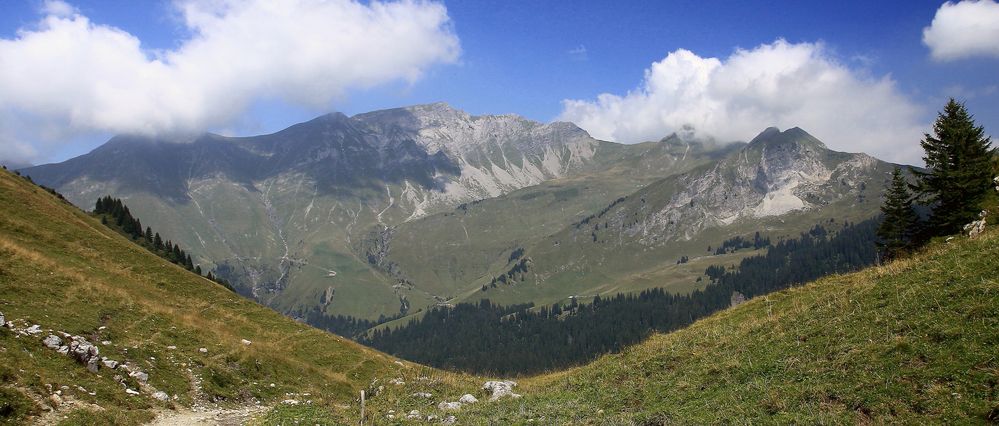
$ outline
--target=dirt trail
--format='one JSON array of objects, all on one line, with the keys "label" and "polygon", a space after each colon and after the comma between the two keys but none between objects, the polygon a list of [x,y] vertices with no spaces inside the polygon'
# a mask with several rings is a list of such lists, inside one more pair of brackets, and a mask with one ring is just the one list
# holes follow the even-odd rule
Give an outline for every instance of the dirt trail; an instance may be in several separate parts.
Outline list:
[{"label": "dirt trail", "polygon": [[222,426],[232,426],[245,424],[259,415],[263,414],[269,408],[265,406],[250,406],[232,409],[203,409],[196,411],[186,408],[174,411],[168,410],[160,412],[156,419],[149,424],[155,426],[215,425]]}]

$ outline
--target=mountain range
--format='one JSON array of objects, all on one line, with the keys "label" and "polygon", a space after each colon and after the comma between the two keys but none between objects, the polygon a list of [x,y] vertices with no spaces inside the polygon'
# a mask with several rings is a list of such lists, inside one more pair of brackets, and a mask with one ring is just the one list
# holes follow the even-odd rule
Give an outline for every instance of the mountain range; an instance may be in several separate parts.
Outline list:
[{"label": "mountain range", "polygon": [[313,311],[371,319],[411,314],[429,306],[488,298],[504,304],[531,302],[541,304],[656,287],[682,292],[700,289],[706,265],[737,263],[746,253],[716,253],[712,248],[735,236],[792,237],[820,223],[863,220],[875,216],[891,165],[866,155],[834,152],[802,129],[766,129],[748,143],[694,139],[688,133],[669,135],[661,140],[629,145],[597,140],[570,122],[538,123],[515,115],[473,116],[441,103],[356,114],[328,114],[269,135],[237,138],[206,134],[180,141],[137,136],[117,136],[88,154],[60,163],[31,167],[20,171],[87,209],[103,194],[123,198],[136,216],[189,249],[198,264],[233,283],[240,293],[296,318]]}]

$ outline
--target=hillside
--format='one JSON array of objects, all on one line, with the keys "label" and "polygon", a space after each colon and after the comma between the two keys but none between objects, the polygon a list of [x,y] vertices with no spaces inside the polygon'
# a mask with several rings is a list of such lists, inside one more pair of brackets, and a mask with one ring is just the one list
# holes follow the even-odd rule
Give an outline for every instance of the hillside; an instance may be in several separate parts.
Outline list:
[{"label": "hillside", "polygon": [[[514,388],[523,398],[465,405],[452,413],[461,424],[639,424],[796,423],[812,424],[983,423],[999,420],[999,365],[994,348],[999,342],[999,232],[993,230],[972,241],[961,236],[949,243],[938,243],[912,258],[850,274],[828,277],[804,286],[763,296],[699,321],[688,328],[673,333],[657,335],[618,354],[608,355],[586,366],[527,379]],[[376,401],[371,414],[385,424],[397,424],[387,418],[416,409],[441,415],[433,403],[408,396],[414,387],[392,387]],[[314,418],[329,414],[315,407],[284,407],[267,414],[271,421]],[[452,378],[455,389],[439,386],[440,398],[457,398],[469,382]]]},{"label": "hillside", "polygon": [[[147,252],[81,211],[7,171],[0,171],[0,312],[14,328],[0,327],[0,421],[54,422],[67,416],[70,423],[92,424],[147,422],[156,412],[195,405],[200,407],[269,405],[285,399],[314,399],[347,404],[376,377],[391,375],[402,367],[389,357],[333,335],[302,325]],[[42,340],[51,334],[70,347],[69,335],[81,337],[98,348],[100,356],[124,365],[114,369],[94,358],[96,374],[80,363],[45,346]]]}]

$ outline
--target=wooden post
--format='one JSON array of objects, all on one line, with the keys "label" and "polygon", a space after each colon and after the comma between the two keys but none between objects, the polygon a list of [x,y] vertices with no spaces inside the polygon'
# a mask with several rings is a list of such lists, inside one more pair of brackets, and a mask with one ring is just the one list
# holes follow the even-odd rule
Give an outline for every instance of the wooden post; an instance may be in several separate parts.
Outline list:
[{"label": "wooden post", "polygon": [[365,413],[365,391],[361,389],[360,394],[360,405],[361,409],[360,418],[360,423],[362,426],[364,425]]}]

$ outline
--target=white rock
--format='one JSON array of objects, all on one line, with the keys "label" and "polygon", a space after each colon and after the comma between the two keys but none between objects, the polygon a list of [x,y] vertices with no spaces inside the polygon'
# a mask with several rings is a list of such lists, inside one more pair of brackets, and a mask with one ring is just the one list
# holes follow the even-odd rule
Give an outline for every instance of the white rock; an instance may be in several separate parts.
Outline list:
[{"label": "white rock", "polygon": [[199,348],[198,352],[205,354],[203,353],[208,353],[208,352],[207,348]]},{"label": "white rock", "polygon": [[423,392],[416,392],[418,393],[413,393],[412,396],[421,398],[425,398],[427,399],[432,398],[432,394],[431,393]]},{"label": "white rock", "polygon": [[165,347],[169,350],[173,350],[177,349],[177,347],[173,345],[172,345]]},{"label": "white rock", "polygon": [[488,381],[483,385],[482,389],[492,393],[489,400],[493,401],[505,397],[519,398],[521,396],[512,392],[512,389],[517,386],[517,383],[513,381]]},{"label": "white rock", "polygon": [[282,404],[291,405],[298,405],[299,403],[299,401],[292,399],[287,399],[282,401]]},{"label": "white rock", "polygon": [[465,394],[458,400],[463,404],[473,404],[478,402],[477,398],[470,394]]},{"label": "white rock", "polygon": [[421,413],[417,410],[411,410],[406,416],[407,419],[421,419],[422,417]]},{"label": "white rock", "polygon": [[396,385],[398,386],[405,385],[405,381],[401,378],[394,378],[389,381],[390,384]]},{"label": "white rock", "polygon": [[0,326],[2,326],[6,324],[5,319],[4,313],[0,312]]},{"label": "white rock", "polygon": [[446,402],[442,402],[438,405],[438,409],[442,410],[443,411],[449,411],[458,410],[462,407],[460,402],[448,402],[444,401]]},{"label": "white rock", "polygon": [[60,395],[56,394],[51,394],[48,400],[52,403],[53,407],[57,407],[63,403],[63,401]]},{"label": "white rock", "polygon": [[157,391],[152,394],[152,397],[156,399],[161,401],[165,401],[169,400],[169,395],[166,393],[162,391]]},{"label": "white rock", "polygon": [[58,353],[64,355],[68,355],[69,351],[69,347],[64,345],[60,347],[57,350]]},{"label": "white rock", "polygon": [[116,369],[119,364],[118,362],[110,359],[104,358],[103,357],[102,362],[105,366],[106,367],[110,369]]},{"label": "white rock", "polygon": [[35,324],[24,330],[25,333],[30,335],[34,335],[42,333],[42,331],[39,325]]},{"label": "white rock", "polygon": [[62,345],[62,339],[57,336],[53,335],[49,335],[43,340],[43,344],[47,347],[54,350],[58,350]]},{"label": "white rock", "polygon": [[252,344],[252,342],[248,340],[244,339],[242,339],[241,342],[243,345],[248,346]]},{"label": "white rock", "polygon": [[453,415],[449,415],[443,419],[441,423],[445,425],[453,425],[455,424],[457,420],[455,416]]},{"label": "white rock", "polygon": [[139,395],[139,392],[132,389],[126,388],[125,392],[130,395]]},{"label": "white rock", "polygon": [[148,381],[148,374],[144,372],[136,370],[129,373],[129,377],[135,378],[138,382],[144,383]]}]

